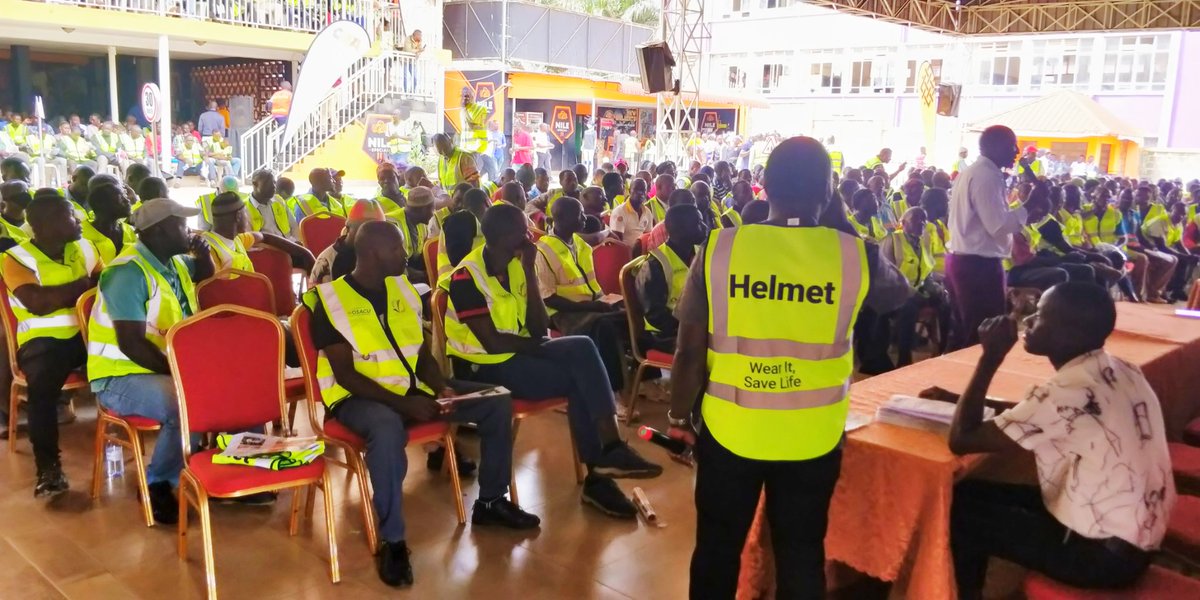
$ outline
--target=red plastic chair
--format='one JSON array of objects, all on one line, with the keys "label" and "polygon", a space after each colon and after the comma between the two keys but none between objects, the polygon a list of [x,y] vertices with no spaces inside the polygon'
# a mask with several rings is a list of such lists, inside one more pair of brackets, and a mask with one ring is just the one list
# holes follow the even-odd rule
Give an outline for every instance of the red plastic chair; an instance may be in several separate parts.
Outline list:
[{"label": "red plastic chair", "polygon": [[1177,442],[1169,442],[1168,446],[1175,482],[1181,493],[1190,493],[1200,495],[1200,447]]},{"label": "red plastic chair", "polygon": [[[444,290],[436,288],[431,299],[432,319],[432,345],[433,353],[444,373],[449,374],[451,370],[446,352],[445,315],[448,308],[448,296]],[[564,397],[539,400],[520,399],[515,397],[512,400],[514,418],[513,425],[513,437],[514,447],[521,422],[526,418],[532,415],[565,407],[568,400]],[[578,452],[573,434],[568,427],[571,437],[571,446],[574,458],[574,468],[578,485],[582,484],[587,472],[578,457]],[[513,472],[509,491],[510,499],[514,504],[519,506],[514,460]]]},{"label": "red plastic chair", "polygon": [[346,218],[328,213],[318,213],[304,218],[299,225],[299,235],[301,244],[316,256],[329,247],[340,235],[346,224]]},{"label": "red plastic chair", "polygon": [[[186,466],[180,474],[179,497],[178,554],[186,559],[189,504],[195,507],[200,516],[208,597],[217,598],[209,504],[209,497],[232,498],[268,491],[293,490],[289,534],[296,535],[302,489],[317,486],[323,490],[331,579],[335,583],[340,580],[336,540],[334,499],[324,456],[304,466],[275,471],[248,466],[213,464],[212,457],[219,449],[196,451],[190,445],[191,434],[243,431],[280,419],[287,430],[283,377],[284,334],[282,325],[272,316],[238,306],[226,305],[201,312],[171,328],[167,336],[167,351],[178,398],[181,434]],[[237,344],[228,345],[228,340],[238,340]]]},{"label": "red plastic chair", "polygon": [[643,338],[645,331],[644,311],[635,287],[636,270],[644,263],[632,262],[621,268],[619,275],[620,290],[624,298],[626,317],[629,329],[631,354],[637,365],[636,371],[630,381],[629,406],[626,415],[626,423],[631,424],[634,416],[640,386],[645,370],[651,367],[670,370],[673,366],[673,354],[651,349],[643,352],[638,341]]},{"label": "red plastic chair", "polygon": [[[0,279],[0,312],[8,357],[8,364],[12,377],[9,395],[8,450],[14,454],[18,429],[18,410],[20,401],[28,387],[27,380],[17,361],[17,320],[10,303],[7,286]],[[69,391],[86,388],[90,385],[85,374],[77,370],[69,375],[62,390]],[[74,410],[73,399],[70,410]]]},{"label": "red plastic chair", "polygon": [[255,272],[266,276],[271,282],[274,298],[275,309],[274,314],[281,317],[288,317],[298,302],[293,281],[293,268],[290,256],[278,249],[260,244],[248,250],[248,255],[254,267]]},{"label": "red plastic chair", "polygon": [[1184,442],[1193,446],[1200,446],[1200,418],[1197,418],[1190,421],[1185,428],[1183,435]]},{"label": "red plastic chair", "polygon": [[606,294],[624,294],[620,280],[620,274],[624,266],[631,261],[632,257],[630,247],[622,243],[610,240],[602,243],[593,249],[593,264],[598,283]]},{"label": "red plastic chair", "polygon": [[427,275],[430,282],[436,284],[437,278],[437,256],[439,248],[438,237],[432,237],[426,241],[423,247],[423,259]]},{"label": "red plastic chair", "polygon": [[1179,495],[1169,520],[1168,528],[1163,543],[1163,549],[1166,554],[1186,564],[1194,572],[1200,569],[1200,497],[1188,495]]},{"label": "red plastic chair", "polygon": [[1024,581],[1023,588],[1027,600],[1160,600],[1169,599],[1200,598],[1200,581],[1152,564],[1147,571],[1136,584],[1128,588],[1117,590],[1090,590],[1075,588],[1053,580],[1039,573],[1031,572]]},{"label": "red plastic chair", "polygon": [[[143,515],[148,528],[155,524],[150,505],[145,469],[145,445],[142,433],[160,430],[161,426],[159,422],[149,418],[134,415],[123,417],[109,411],[97,401],[97,424],[94,442],[94,457],[90,499],[94,502],[99,498],[101,487],[103,465],[105,461],[104,451],[107,442],[117,443],[131,453],[135,464],[135,476]],[[93,288],[80,297],[76,305],[76,313],[84,343],[88,342],[88,326],[98,291]],[[119,432],[109,434],[108,429],[110,425],[116,428]],[[123,432],[124,438],[117,434]]]},{"label": "red plastic chair", "polygon": [[[311,338],[311,313],[306,306],[298,306],[290,319],[292,333],[301,361],[312,430],[329,444],[342,450],[346,462],[330,458],[329,463],[346,468],[357,481],[361,498],[361,512],[370,550],[373,554],[378,548],[378,533],[365,460],[366,442],[330,415],[325,412],[316,375],[318,353]],[[465,524],[466,516],[454,444],[454,425],[443,421],[407,423],[408,445],[419,445],[431,442],[439,442],[447,449],[443,468],[449,473],[457,516],[460,525]],[[318,419],[317,414],[325,414],[325,419]]]},{"label": "red plastic chair", "polygon": [[258,273],[233,269],[220,270],[209,278],[199,283],[196,289],[197,299],[202,310],[225,304],[235,305],[267,313],[272,315],[276,314],[273,286],[267,276]]}]

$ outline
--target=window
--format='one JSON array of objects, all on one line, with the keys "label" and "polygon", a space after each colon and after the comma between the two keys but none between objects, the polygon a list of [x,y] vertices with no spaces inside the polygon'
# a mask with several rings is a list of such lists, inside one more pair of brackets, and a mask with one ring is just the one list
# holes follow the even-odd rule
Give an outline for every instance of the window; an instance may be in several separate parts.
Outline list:
[{"label": "window", "polygon": [[872,65],[871,61],[856,61],[851,63],[851,83],[849,93],[860,93],[865,90],[869,91],[871,83],[871,69]]},{"label": "window", "polygon": [[1164,89],[1167,78],[1167,69],[1169,54],[1170,34],[1162,35],[1129,36],[1113,37],[1104,40],[1104,60],[1100,87],[1104,90],[1149,90],[1158,91]]},{"label": "window", "polygon": [[977,66],[977,76],[976,83],[1011,90],[1015,90],[1020,83],[1021,58],[1017,54],[1020,50],[1020,43],[997,42],[980,44],[977,48],[976,60]]},{"label": "window", "polygon": [[943,68],[943,59],[931,59],[927,61],[919,60],[908,60],[906,64],[906,77],[904,91],[906,93],[915,93],[920,64],[924,62],[929,62],[934,77],[935,83],[940,82]]},{"label": "window", "polygon": [[743,9],[743,0],[730,0],[730,12],[741,12]]},{"label": "window", "polygon": [[763,66],[762,77],[762,91],[764,94],[779,90],[782,83],[784,83],[789,72],[789,68],[782,64],[767,64]]},{"label": "window", "polygon": [[744,89],[746,86],[746,73],[739,66],[729,66],[727,70],[727,87],[733,89]]},{"label": "window", "polygon": [[814,93],[822,92],[840,94],[842,91],[842,66],[840,63],[828,62],[815,62],[811,65],[810,76],[810,91]]},{"label": "window", "polygon": [[1093,48],[1093,40],[1089,38],[1081,39],[1037,40],[1032,41],[1033,47],[1030,84],[1033,89],[1056,87],[1063,87],[1077,89],[1086,89],[1091,79],[1091,68]]},{"label": "window", "polygon": [[791,6],[794,0],[760,0],[760,6],[765,9],[780,8]]}]

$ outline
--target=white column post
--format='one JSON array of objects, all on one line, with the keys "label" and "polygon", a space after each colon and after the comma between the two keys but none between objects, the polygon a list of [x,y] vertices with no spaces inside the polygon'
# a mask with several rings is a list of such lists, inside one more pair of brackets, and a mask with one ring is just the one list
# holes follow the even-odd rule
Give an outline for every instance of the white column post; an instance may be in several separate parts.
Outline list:
[{"label": "white column post", "polygon": [[172,155],[171,92],[170,61],[169,38],[165,35],[160,35],[158,39],[158,83],[160,90],[161,108],[160,106],[161,117],[158,124],[159,140],[159,156],[161,168],[164,174],[172,173]]},{"label": "white column post", "polygon": [[118,123],[121,121],[119,109],[117,82],[117,71],[116,50],[114,46],[108,46],[108,78],[110,113],[110,117],[112,121]]}]

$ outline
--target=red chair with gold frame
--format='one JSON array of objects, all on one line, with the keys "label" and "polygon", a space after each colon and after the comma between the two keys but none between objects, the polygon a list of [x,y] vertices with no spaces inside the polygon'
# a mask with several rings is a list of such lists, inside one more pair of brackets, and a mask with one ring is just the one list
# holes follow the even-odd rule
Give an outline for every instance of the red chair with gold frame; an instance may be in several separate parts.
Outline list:
[{"label": "red chair with gold frame", "polygon": [[[119,445],[132,453],[135,466],[135,474],[142,511],[147,526],[152,527],[155,523],[151,509],[146,477],[145,446],[142,434],[160,430],[161,426],[159,422],[150,418],[133,415],[123,417],[109,411],[97,401],[97,422],[94,443],[94,458],[90,497],[93,502],[98,500],[101,489],[102,473],[105,457],[105,443],[111,442]],[[92,310],[96,301],[98,290],[94,287],[80,297],[76,305],[76,314],[85,346],[88,339],[88,327]],[[124,433],[124,437],[108,432],[109,425]]]},{"label": "red chair with gold frame", "polygon": [[427,240],[423,247],[423,260],[425,267],[427,276],[431,284],[436,285],[437,279],[437,258],[439,247],[439,241],[436,236]]},{"label": "red chair with gold frame", "polygon": [[593,249],[593,265],[597,281],[605,294],[620,294],[624,295],[620,280],[620,274],[624,266],[632,260],[632,249],[623,243],[612,240],[607,240]]},{"label": "red chair with gold frame", "polygon": [[276,248],[260,244],[248,250],[247,254],[252,262],[255,272],[266,276],[271,282],[274,297],[275,311],[276,315],[284,318],[289,317],[297,302],[296,287],[293,281],[293,270],[291,258],[288,254]]},{"label": "red chair with gold frame", "polygon": [[631,424],[635,411],[638,394],[644,372],[648,368],[671,369],[673,365],[673,355],[668,353],[652,349],[643,352],[638,341],[643,338],[645,331],[644,308],[636,291],[634,277],[637,269],[645,262],[636,260],[624,265],[619,274],[620,288],[623,294],[627,321],[629,329],[631,355],[637,365],[635,372],[630,381],[629,404],[625,423]]},{"label": "red chair with gold frame", "polygon": [[334,214],[322,212],[304,218],[299,224],[299,237],[301,244],[316,256],[333,244],[340,235],[346,224],[346,218]]},{"label": "red chair with gold frame", "polygon": [[[446,353],[445,316],[448,306],[448,294],[440,288],[436,288],[430,302],[432,313],[432,345],[433,353],[444,373],[450,374],[451,370],[448,357]],[[514,446],[521,422],[530,416],[540,413],[566,407],[567,399],[563,397],[540,400],[521,399],[514,397],[512,401],[513,413],[513,436]],[[586,475],[585,466],[579,461],[578,452],[573,434],[568,427],[573,457],[573,461],[577,484],[582,484]],[[514,505],[519,505],[514,459],[513,464],[513,473],[509,491],[510,499]]]},{"label": "red chair with gold frame", "polygon": [[[273,285],[267,276],[260,273],[231,269],[219,271],[197,285],[196,294],[201,310],[225,304],[240,306],[274,315],[277,315]],[[294,423],[297,404],[304,396],[304,383],[301,377],[285,379],[285,392],[289,405],[289,423]]]},{"label": "red chair with gold frame", "polygon": [[[311,429],[329,444],[343,451],[345,462],[332,458],[327,459],[329,463],[345,468],[357,481],[362,503],[361,512],[369,548],[373,554],[378,548],[377,524],[371,495],[369,475],[365,462],[366,442],[324,411],[324,406],[316,375],[318,352],[313,343],[311,335],[312,314],[306,306],[301,305],[296,308],[290,320],[292,335],[302,362]],[[406,424],[409,445],[441,442],[447,450],[443,464],[450,476],[455,506],[459,525],[466,524],[466,515],[454,444],[454,425],[443,421]],[[318,418],[317,414],[325,414],[324,420]]]},{"label": "red chair with gold frame", "polygon": [[[28,382],[17,361],[17,320],[10,303],[7,287],[0,278],[0,320],[2,320],[9,365],[12,378],[9,394],[8,447],[10,453],[15,453],[18,424],[18,408],[24,391],[28,390]],[[79,370],[70,374],[63,387],[64,392],[87,388],[89,384],[85,374]],[[71,411],[74,407],[72,399]]]},{"label": "red chair with gold frame", "polygon": [[[178,490],[179,498],[178,554],[186,559],[189,505],[195,507],[200,516],[208,597],[217,597],[210,516],[209,497],[234,498],[262,492],[293,490],[289,534],[296,535],[302,492],[315,486],[322,488],[332,582],[340,581],[336,540],[334,499],[324,456],[318,457],[310,464],[276,471],[241,465],[213,464],[212,457],[219,449],[196,450],[191,447],[191,433],[216,434],[222,432],[245,431],[279,419],[288,428],[283,383],[284,329],[275,316],[234,305],[224,305],[198,313],[172,327],[167,334],[167,352],[179,403],[180,430],[185,459]],[[238,344],[228,345],[230,339],[238,339]]]}]

